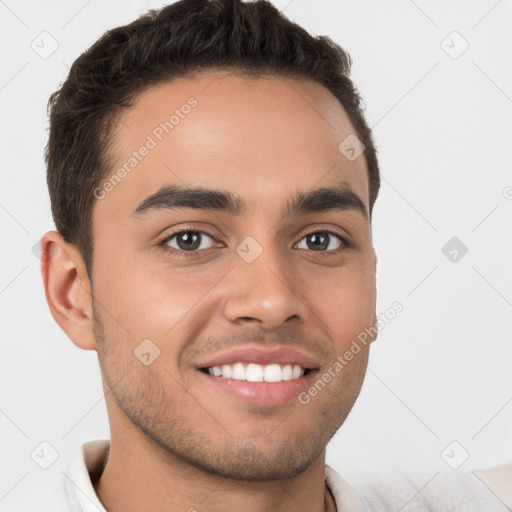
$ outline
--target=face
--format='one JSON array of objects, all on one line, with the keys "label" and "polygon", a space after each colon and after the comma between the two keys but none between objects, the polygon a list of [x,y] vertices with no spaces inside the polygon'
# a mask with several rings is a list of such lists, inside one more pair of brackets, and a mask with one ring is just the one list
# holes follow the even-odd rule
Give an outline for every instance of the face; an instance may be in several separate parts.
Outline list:
[{"label": "face", "polygon": [[[359,393],[367,365],[369,343],[339,370],[335,365],[362,331],[375,323],[375,259],[368,216],[368,180],[364,156],[349,160],[337,147],[354,130],[345,111],[328,90],[317,84],[273,77],[253,79],[217,72],[179,80],[147,89],[120,117],[111,151],[113,175],[100,184],[93,212],[94,258],[93,269],[94,327],[104,384],[111,398],[108,403],[112,434],[125,421],[124,437],[145,433],[165,454],[212,473],[236,479],[266,480],[289,477],[304,471],[322,454],[329,440],[346,418]],[[324,384],[307,393],[324,376]]]}]

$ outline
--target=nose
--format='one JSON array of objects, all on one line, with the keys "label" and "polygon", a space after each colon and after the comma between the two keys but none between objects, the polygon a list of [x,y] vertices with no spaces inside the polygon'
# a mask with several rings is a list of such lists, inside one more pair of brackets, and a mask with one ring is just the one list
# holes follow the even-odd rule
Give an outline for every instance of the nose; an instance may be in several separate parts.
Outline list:
[{"label": "nose", "polygon": [[225,292],[224,312],[227,320],[235,324],[248,323],[257,323],[267,329],[274,329],[286,322],[305,323],[311,312],[307,305],[304,293],[308,286],[293,270],[290,266],[286,267],[283,257],[276,250],[265,249],[255,260],[249,263],[237,254],[234,259],[234,267],[229,273],[229,277],[224,284],[227,288]]}]

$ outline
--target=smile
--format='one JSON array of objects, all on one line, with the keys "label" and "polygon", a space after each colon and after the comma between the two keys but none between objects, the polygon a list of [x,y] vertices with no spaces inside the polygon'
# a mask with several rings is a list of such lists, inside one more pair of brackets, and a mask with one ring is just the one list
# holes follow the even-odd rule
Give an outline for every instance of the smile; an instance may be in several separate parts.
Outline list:
[{"label": "smile", "polygon": [[310,370],[295,364],[280,364],[274,363],[266,365],[262,365],[255,363],[247,363],[237,362],[233,364],[225,364],[221,366],[214,366],[201,369],[203,371],[207,372],[212,376],[224,378],[229,378],[251,382],[277,382],[294,380],[304,376]]}]

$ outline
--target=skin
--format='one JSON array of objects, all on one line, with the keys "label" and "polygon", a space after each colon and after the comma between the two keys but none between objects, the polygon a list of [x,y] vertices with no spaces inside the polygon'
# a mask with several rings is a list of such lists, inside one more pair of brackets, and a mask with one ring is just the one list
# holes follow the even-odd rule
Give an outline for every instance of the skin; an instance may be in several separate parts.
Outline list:
[{"label": "skin", "polygon": [[[121,114],[111,151],[114,172],[142,145],[151,131],[193,95],[199,103],[107,196],[95,202],[93,213],[94,256],[92,289],[79,251],[53,231],[44,234],[42,271],[49,308],[57,322],[77,347],[98,352],[111,433],[111,450],[102,476],[93,484],[108,512],[209,510],[214,511],[314,511],[336,510],[324,483],[326,445],[348,415],[360,391],[368,361],[369,343],[305,406],[294,398],[280,405],[264,406],[250,405],[199,380],[194,364],[206,354],[212,355],[239,345],[292,345],[314,356],[320,362],[320,377],[348,349],[359,333],[376,322],[376,259],[369,220],[356,211],[330,211],[283,218],[284,202],[296,192],[346,182],[368,207],[368,176],[363,155],[351,162],[337,149],[341,140],[355,132],[343,107],[329,91],[317,83],[268,76],[254,79],[216,71],[148,88]],[[131,213],[144,199],[165,184],[197,185],[228,190],[240,196],[248,207],[243,217],[221,211],[189,209],[161,210],[136,219]],[[185,258],[166,252],[156,242],[183,227],[209,232],[202,240],[203,254]],[[350,244],[336,255],[308,249],[306,235],[324,228],[344,236]],[[249,235],[264,249],[261,255],[249,265],[234,249]],[[160,356],[146,367],[133,354],[143,339],[150,339],[160,349]],[[330,245],[334,250],[341,245],[335,235]],[[179,251],[176,237],[167,245]]]}]

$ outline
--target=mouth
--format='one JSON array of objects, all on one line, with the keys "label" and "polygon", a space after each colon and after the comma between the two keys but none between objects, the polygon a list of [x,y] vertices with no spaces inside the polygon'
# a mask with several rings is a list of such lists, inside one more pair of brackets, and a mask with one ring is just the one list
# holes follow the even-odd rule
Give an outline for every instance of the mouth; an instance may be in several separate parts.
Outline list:
[{"label": "mouth", "polygon": [[275,383],[285,381],[297,380],[307,375],[313,370],[309,368],[304,368],[297,364],[282,364],[274,363],[263,365],[256,363],[249,363],[240,361],[233,364],[226,364],[199,368],[200,371],[211,376],[223,379],[232,379],[250,382],[270,382]]},{"label": "mouth", "polygon": [[298,396],[312,386],[319,370],[288,364],[273,364],[263,365],[241,361],[233,364],[218,366],[203,367],[196,369],[201,381],[217,396],[222,395],[230,399],[235,399],[235,407],[242,402],[254,406],[278,406],[290,402],[295,399],[299,403]]},{"label": "mouth", "polygon": [[220,394],[235,400],[237,406],[242,401],[254,405],[266,406],[283,404],[295,398],[302,392],[306,391],[319,371],[320,365],[315,356],[293,347],[281,345],[270,347],[247,345],[228,351],[219,353],[213,357],[196,363],[196,369],[201,381],[218,396]]}]

